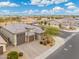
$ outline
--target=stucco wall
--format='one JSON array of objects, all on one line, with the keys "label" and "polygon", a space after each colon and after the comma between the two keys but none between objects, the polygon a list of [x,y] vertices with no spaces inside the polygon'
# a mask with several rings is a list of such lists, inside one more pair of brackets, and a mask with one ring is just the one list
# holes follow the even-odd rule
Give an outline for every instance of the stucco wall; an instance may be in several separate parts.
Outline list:
[{"label": "stucco wall", "polygon": [[35,36],[37,40],[41,40],[43,36],[42,32],[41,34],[37,34],[36,32]]},{"label": "stucco wall", "polygon": [[12,44],[15,45],[16,41],[15,40],[15,35],[11,33],[7,30],[3,28],[1,28],[0,31],[5,37],[9,38]]},{"label": "stucco wall", "polygon": [[6,52],[6,44],[0,44],[0,46],[3,46],[3,52]]}]

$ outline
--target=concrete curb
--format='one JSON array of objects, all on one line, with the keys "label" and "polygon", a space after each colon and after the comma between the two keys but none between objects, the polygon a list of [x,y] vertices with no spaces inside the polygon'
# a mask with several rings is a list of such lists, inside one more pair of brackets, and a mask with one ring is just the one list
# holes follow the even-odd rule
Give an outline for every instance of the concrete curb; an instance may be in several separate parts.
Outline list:
[{"label": "concrete curb", "polygon": [[[59,48],[63,45],[65,44],[63,43],[65,43],[63,39],[60,40],[63,40],[62,43],[59,44],[59,43],[56,44],[47,51],[42,54],[41,55],[36,57],[35,59],[45,59],[47,57]],[[56,39],[58,40],[57,37]]]},{"label": "concrete curb", "polygon": [[60,31],[71,32],[79,32],[79,30],[62,30]]}]

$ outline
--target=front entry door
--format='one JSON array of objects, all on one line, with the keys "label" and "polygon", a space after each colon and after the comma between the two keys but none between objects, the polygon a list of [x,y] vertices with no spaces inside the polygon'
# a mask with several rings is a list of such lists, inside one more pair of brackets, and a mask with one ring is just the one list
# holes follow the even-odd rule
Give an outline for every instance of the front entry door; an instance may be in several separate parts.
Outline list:
[{"label": "front entry door", "polygon": [[3,54],[3,46],[0,46],[0,54]]},{"label": "front entry door", "polygon": [[34,40],[34,35],[30,36],[29,37],[29,42],[35,41]]}]

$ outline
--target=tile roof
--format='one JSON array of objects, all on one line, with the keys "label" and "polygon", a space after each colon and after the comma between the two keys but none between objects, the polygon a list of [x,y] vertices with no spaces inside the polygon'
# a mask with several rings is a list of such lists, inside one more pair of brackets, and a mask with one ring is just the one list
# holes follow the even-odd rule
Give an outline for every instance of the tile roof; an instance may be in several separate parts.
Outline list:
[{"label": "tile roof", "polygon": [[0,44],[4,44],[2,43],[6,44],[6,43],[2,37],[0,35]]},{"label": "tile roof", "polygon": [[44,31],[42,29],[36,26],[25,24],[10,24],[2,27],[13,33],[16,33],[25,32],[29,29],[30,31],[30,29],[34,29],[34,32],[38,33],[42,33]]}]

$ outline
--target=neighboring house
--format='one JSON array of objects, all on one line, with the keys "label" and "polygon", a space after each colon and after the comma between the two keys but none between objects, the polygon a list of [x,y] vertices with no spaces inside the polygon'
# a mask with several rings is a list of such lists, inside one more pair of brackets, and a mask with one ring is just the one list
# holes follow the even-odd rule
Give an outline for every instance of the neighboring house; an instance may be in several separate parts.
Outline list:
[{"label": "neighboring house", "polygon": [[6,51],[6,44],[7,44],[1,36],[0,37],[0,54],[4,54],[2,53]]},{"label": "neighboring house", "polygon": [[68,27],[69,28],[70,27],[74,27],[76,23],[75,20],[76,19],[70,18],[64,18],[61,23],[64,27]]},{"label": "neighboring house", "polygon": [[48,18],[44,17],[46,18],[41,18],[42,21],[48,21]]},{"label": "neighboring house", "polygon": [[75,19],[75,23],[76,21],[75,26],[79,27],[79,19]]},{"label": "neighboring house", "polygon": [[36,19],[28,17],[21,17],[21,22],[27,24],[31,24],[37,21],[36,20]]},{"label": "neighboring house", "polygon": [[56,21],[57,20],[53,20],[49,22],[51,26],[52,25],[59,26],[60,22]]},{"label": "neighboring house", "polygon": [[[53,25],[59,26],[60,23],[63,27],[69,27],[70,26],[74,27],[76,24],[77,23],[79,23],[79,22],[79,21],[71,18],[64,18],[62,19],[55,19],[51,21],[50,22],[51,25]],[[78,22],[77,22],[77,21],[78,21]]]},{"label": "neighboring house", "polygon": [[44,31],[40,28],[36,26],[24,24],[9,24],[11,25],[2,26],[0,30],[0,31],[4,36],[8,38],[8,39],[12,44],[12,45],[16,46],[22,44],[26,42],[28,42],[28,43],[34,40],[36,40],[41,39],[42,35],[41,35],[43,32]]}]

